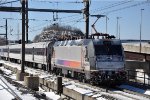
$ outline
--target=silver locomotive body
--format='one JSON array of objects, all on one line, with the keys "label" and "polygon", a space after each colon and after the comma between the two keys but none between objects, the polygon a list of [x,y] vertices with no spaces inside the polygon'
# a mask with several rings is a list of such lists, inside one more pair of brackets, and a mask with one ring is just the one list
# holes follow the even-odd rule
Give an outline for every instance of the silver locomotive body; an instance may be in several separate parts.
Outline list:
[{"label": "silver locomotive body", "polygon": [[76,40],[60,41],[56,42],[53,47],[53,54],[51,62],[53,71],[59,74],[68,75],[68,76],[76,78],[82,81],[89,81],[94,83],[98,83],[103,81],[112,80],[121,80],[125,79],[125,72],[124,68],[125,64],[124,58],[124,54],[122,46],[120,40],[112,39],[79,39],[81,40]]}]

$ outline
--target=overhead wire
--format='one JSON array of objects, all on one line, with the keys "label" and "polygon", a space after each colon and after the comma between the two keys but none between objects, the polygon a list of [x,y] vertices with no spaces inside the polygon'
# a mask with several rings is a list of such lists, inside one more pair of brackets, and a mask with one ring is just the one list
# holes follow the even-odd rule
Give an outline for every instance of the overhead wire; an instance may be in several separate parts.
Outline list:
[{"label": "overhead wire", "polygon": [[78,23],[82,21],[81,20],[84,18],[81,18],[79,19],[74,23],[71,25],[73,26]]},{"label": "overhead wire", "polygon": [[[40,26],[44,27],[42,26],[48,23],[53,21],[51,20],[46,20],[48,19],[44,20],[34,19],[27,19],[31,21],[37,21],[35,22],[39,21],[43,21],[44,23],[41,24],[36,26],[30,27],[29,25],[29,29],[32,29],[33,31],[33,28],[42,27]],[[5,18],[6,19],[11,20],[15,20],[18,21],[23,19],[21,19],[9,18]],[[0,20],[5,20],[3,18]]]},{"label": "overhead wire", "polygon": [[150,3],[150,1],[145,1],[131,5],[120,8],[109,11],[105,12],[100,13],[102,14],[107,14],[118,11],[131,8],[134,7],[145,4]]},{"label": "overhead wire", "polygon": [[[93,11],[94,10],[90,11],[93,13],[97,11],[107,10],[111,8],[120,6],[121,5],[126,4],[133,1],[134,0],[129,0],[131,1],[123,1],[111,4],[111,5],[106,6],[102,8],[98,8]],[[73,15],[71,15],[67,17],[58,18],[62,20],[63,19],[67,19],[69,21],[64,20],[62,21],[65,21],[65,23],[71,22],[69,23],[74,22],[76,22],[72,24],[74,25],[77,24],[79,21],[80,23],[83,18],[78,18],[77,20],[77,17],[73,19],[75,19],[76,20],[72,20],[72,17],[74,16],[78,16],[80,15],[75,14]],[[105,13],[109,13],[121,10],[128,8],[129,8],[143,4],[147,3],[145,2],[143,3],[141,3],[132,5],[117,9],[106,12],[102,12]],[[41,26],[42,25],[37,25],[39,26],[31,27],[33,28]],[[16,2],[20,0],[15,0],[17,1],[10,1],[12,2]],[[70,17],[72,21],[71,21],[66,18],[69,18]],[[37,1],[35,0],[30,0],[33,1]],[[8,3],[10,2],[6,2],[4,3]],[[33,21],[37,21],[39,20],[35,20]],[[46,1],[48,0],[44,0]],[[148,1],[150,0],[146,0]],[[77,0],[76,2],[78,2]]]},{"label": "overhead wire", "polygon": [[[8,3],[7,0],[5,2],[2,3],[0,5],[3,5],[3,4],[14,3],[14,2],[17,2],[21,0],[9,1]],[[76,14],[76,15],[75,14],[70,16],[67,16],[67,17],[58,18],[62,20],[62,19],[66,19],[70,17],[70,18],[75,16],[80,16]],[[37,20],[37,19],[28,19],[32,21],[48,21],[48,20]],[[73,22],[76,21],[76,20],[72,20],[72,21],[65,21],[65,22]],[[35,28],[35,27],[38,27],[42,25],[35,26],[31,28]],[[21,19],[11,19],[11,20],[21,20]],[[73,2],[72,3],[79,3],[79,1]],[[43,2],[50,2],[46,0],[46,1],[43,1]],[[54,2],[57,3],[57,7],[59,2]],[[44,24],[47,24],[47,22],[45,23]],[[34,1],[34,0],[31,0],[31,1]],[[71,3],[71,2],[68,2],[68,3]],[[75,19],[75,18],[72,18]],[[52,2],[52,3],[54,3]],[[67,2],[66,2],[67,3]],[[78,20],[78,19],[77,20]],[[43,24],[42,24],[43,25]]]},{"label": "overhead wire", "polygon": [[43,29],[43,27],[37,29],[33,29],[28,32],[33,32],[38,31]]},{"label": "overhead wire", "polygon": [[51,21],[46,21],[48,22],[44,22],[38,25],[34,26],[30,27],[32,26],[29,26],[29,29],[32,29],[40,27],[45,25],[49,23]]},{"label": "overhead wire", "polygon": [[66,21],[61,22],[64,23],[68,23],[66,24],[70,23],[79,22],[80,19],[84,19],[80,17],[77,18],[76,18]]},{"label": "overhead wire", "polygon": [[[78,18],[75,16],[80,16],[76,14],[65,17],[58,18],[58,14],[56,12],[56,19],[54,14],[53,12],[53,23],[58,23],[59,21],[57,20],[61,20],[61,23],[63,22],[64,23],[68,23],[77,22],[75,21],[79,19],[76,19]],[[58,2],[54,2],[57,3],[57,8],[56,9],[58,9]],[[76,17],[75,19],[71,17],[75,17]],[[63,20],[61,19],[67,19],[67,20]],[[68,20],[69,17],[70,18],[72,19],[70,19]],[[55,8],[55,5],[53,5],[54,7]],[[50,1],[45,1],[48,2]],[[76,2],[78,2],[77,0]],[[34,0],[32,0],[32,1],[33,1]],[[43,1],[42,0],[42,2],[43,2]],[[71,20],[71,21],[70,22],[70,20]]]},{"label": "overhead wire", "polygon": [[[73,25],[77,24],[79,21],[80,23],[83,18],[79,17],[81,18],[78,17],[73,19],[66,21],[61,22],[64,23],[71,23],[75,22]],[[32,31],[36,30],[34,31],[39,30],[43,28],[38,29],[40,28],[36,29],[32,29],[32,28],[36,28],[34,27],[31,28],[30,26],[30,30],[31,29],[33,30],[29,32],[34,32]],[[37,26],[35,27],[38,27],[42,26],[42,28],[44,24],[48,24],[46,23],[48,22],[41,24]],[[58,23],[55,21],[51,20],[51,22],[50,20],[51,24]]]},{"label": "overhead wire", "polygon": [[7,3],[12,3],[20,1],[21,0],[17,0],[13,1],[7,1],[9,2],[6,1],[2,3],[0,3],[0,5],[9,4]]},{"label": "overhead wire", "polygon": [[95,12],[109,9],[115,7],[117,7],[124,4],[132,2],[134,0],[125,1],[127,0],[123,1],[122,1],[111,4],[101,8],[96,8],[98,9],[91,10],[91,12],[95,13]]}]

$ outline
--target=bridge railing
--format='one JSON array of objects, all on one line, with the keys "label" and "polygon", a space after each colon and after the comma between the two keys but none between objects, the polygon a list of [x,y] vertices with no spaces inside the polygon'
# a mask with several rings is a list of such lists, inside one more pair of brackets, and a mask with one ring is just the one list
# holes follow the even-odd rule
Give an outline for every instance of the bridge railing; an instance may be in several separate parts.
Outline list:
[{"label": "bridge railing", "polygon": [[133,82],[141,84],[146,86],[150,86],[150,73],[148,73],[140,71],[131,70],[127,70],[127,79],[129,82]]}]

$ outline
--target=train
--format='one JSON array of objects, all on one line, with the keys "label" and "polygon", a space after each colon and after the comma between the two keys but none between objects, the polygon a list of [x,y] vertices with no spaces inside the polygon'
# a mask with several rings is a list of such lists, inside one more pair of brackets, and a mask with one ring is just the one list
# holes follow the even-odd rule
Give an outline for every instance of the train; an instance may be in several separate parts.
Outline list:
[{"label": "train", "polygon": [[[124,51],[120,40],[116,39],[96,39],[90,38],[92,39],[82,39],[72,40],[54,41],[42,42],[27,44],[25,46],[25,65],[29,67],[37,68],[45,70],[55,74],[76,79],[82,82],[88,82],[92,84],[98,84],[112,82],[121,82],[125,80],[126,79],[125,62]],[[21,44],[15,44],[17,45],[12,45],[0,46],[0,55],[1,59],[6,60],[13,61],[11,62],[21,63]]]}]

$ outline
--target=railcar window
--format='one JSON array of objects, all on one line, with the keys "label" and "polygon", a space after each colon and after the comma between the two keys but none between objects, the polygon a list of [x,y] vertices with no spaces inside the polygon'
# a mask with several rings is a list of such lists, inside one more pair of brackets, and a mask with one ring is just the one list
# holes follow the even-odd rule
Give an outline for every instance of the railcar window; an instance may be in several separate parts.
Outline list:
[{"label": "railcar window", "polygon": [[8,49],[3,49],[4,52],[8,52]]},{"label": "railcar window", "polygon": [[121,45],[96,45],[94,46],[95,48],[95,54],[98,55],[122,55],[122,50]]},{"label": "railcar window", "polygon": [[10,49],[10,53],[20,53],[20,49]]},{"label": "railcar window", "polygon": [[37,52],[37,55],[44,55],[44,52]]}]

